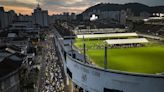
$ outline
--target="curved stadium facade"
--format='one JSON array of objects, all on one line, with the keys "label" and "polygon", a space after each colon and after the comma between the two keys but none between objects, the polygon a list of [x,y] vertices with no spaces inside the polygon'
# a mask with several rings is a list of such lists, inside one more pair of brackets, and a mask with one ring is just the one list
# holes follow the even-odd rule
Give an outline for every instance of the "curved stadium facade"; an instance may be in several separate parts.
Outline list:
[{"label": "curved stadium facade", "polygon": [[132,73],[124,72],[116,70],[105,69],[97,67],[93,65],[88,64],[84,62],[84,56],[81,54],[76,50],[72,49],[71,45],[68,45],[71,43],[70,39],[64,39],[57,31],[55,34],[55,43],[61,58],[60,58],[64,65],[65,74],[67,75],[67,79],[68,77],[73,83],[76,87],[78,86],[82,92],[164,92],[164,87],[163,89],[164,81],[164,76],[161,75],[149,74]]}]

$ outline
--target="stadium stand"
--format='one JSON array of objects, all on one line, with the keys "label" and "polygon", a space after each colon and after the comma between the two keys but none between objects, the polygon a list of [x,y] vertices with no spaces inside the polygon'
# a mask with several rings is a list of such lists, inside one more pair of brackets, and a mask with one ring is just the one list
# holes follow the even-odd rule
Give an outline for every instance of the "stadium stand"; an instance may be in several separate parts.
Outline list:
[{"label": "stadium stand", "polygon": [[108,43],[106,44],[108,44],[110,48],[123,48],[136,47],[140,47],[144,45],[144,44],[150,42],[145,38],[135,38],[133,39],[118,39],[106,40],[104,41]]},{"label": "stadium stand", "polygon": [[113,33],[111,34],[89,34],[81,35],[77,35],[77,38],[84,38],[82,37],[87,38],[102,38],[109,37],[110,38],[115,37],[119,38],[120,37],[136,37],[139,35],[136,33]]}]

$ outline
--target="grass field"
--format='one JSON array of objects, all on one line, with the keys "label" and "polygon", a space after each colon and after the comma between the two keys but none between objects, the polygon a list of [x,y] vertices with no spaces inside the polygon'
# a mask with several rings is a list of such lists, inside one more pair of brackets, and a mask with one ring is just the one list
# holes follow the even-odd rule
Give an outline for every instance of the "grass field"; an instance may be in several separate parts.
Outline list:
[{"label": "grass field", "polygon": [[[152,74],[164,72],[164,46],[160,45],[155,42],[154,43],[156,44],[152,44],[151,42],[150,46],[145,47],[133,48],[126,48],[112,49],[108,49],[108,68],[115,70],[119,70],[128,72],[145,73]],[[85,40],[87,51],[87,55],[91,60],[93,63],[100,67],[104,67],[104,48],[105,44],[103,41],[105,40]],[[77,39],[74,45],[82,50],[83,46],[83,42],[82,39]]]}]

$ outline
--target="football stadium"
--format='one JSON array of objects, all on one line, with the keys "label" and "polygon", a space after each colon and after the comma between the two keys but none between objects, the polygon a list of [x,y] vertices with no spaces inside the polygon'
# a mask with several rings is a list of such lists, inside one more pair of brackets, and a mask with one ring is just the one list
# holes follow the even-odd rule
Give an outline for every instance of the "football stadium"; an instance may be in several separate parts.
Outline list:
[{"label": "football stadium", "polygon": [[55,43],[57,48],[60,55],[60,60],[62,61],[65,73],[67,77],[66,79],[68,84],[73,86],[73,90],[79,90],[76,92],[164,92],[164,87],[163,89],[164,81],[164,66],[163,68],[164,62],[164,42],[162,37],[144,34],[140,34],[135,32],[128,32],[124,30],[120,29],[112,29],[92,29],[74,30],[75,36],[69,35],[61,35],[60,31],[55,31]]},{"label": "football stadium", "polygon": [[141,36],[136,33],[112,33],[108,34],[87,34],[77,35],[77,37],[74,44],[76,48],[78,48],[79,51],[84,54],[84,43],[86,47],[85,48],[86,51],[85,56],[86,54],[88,60],[92,62],[91,63],[99,67],[103,68],[105,67],[104,63],[105,49],[104,51],[105,45],[108,49],[107,50],[107,67],[108,69],[117,70],[125,72],[141,73],[152,74],[156,74],[164,72],[164,66],[163,68],[164,62],[163,63],[164,57],[164,45],[161,40],[152,39]]}]

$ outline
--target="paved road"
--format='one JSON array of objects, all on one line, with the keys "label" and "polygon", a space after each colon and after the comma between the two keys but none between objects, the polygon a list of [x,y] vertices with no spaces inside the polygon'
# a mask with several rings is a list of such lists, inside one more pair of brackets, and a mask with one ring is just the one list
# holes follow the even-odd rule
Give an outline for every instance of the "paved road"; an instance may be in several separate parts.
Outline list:
[{"label": "paved road", "polygon": [[52,34],[54,33],[49,33],[48,38],[44,43],[43,41],[43,60],[41,64],[40,80],[39,87],[39,92],[64,92],[65,88],[64,76],[62,72],[62,68],[59,62],[54,45],[53,39],[53,35]]}]

